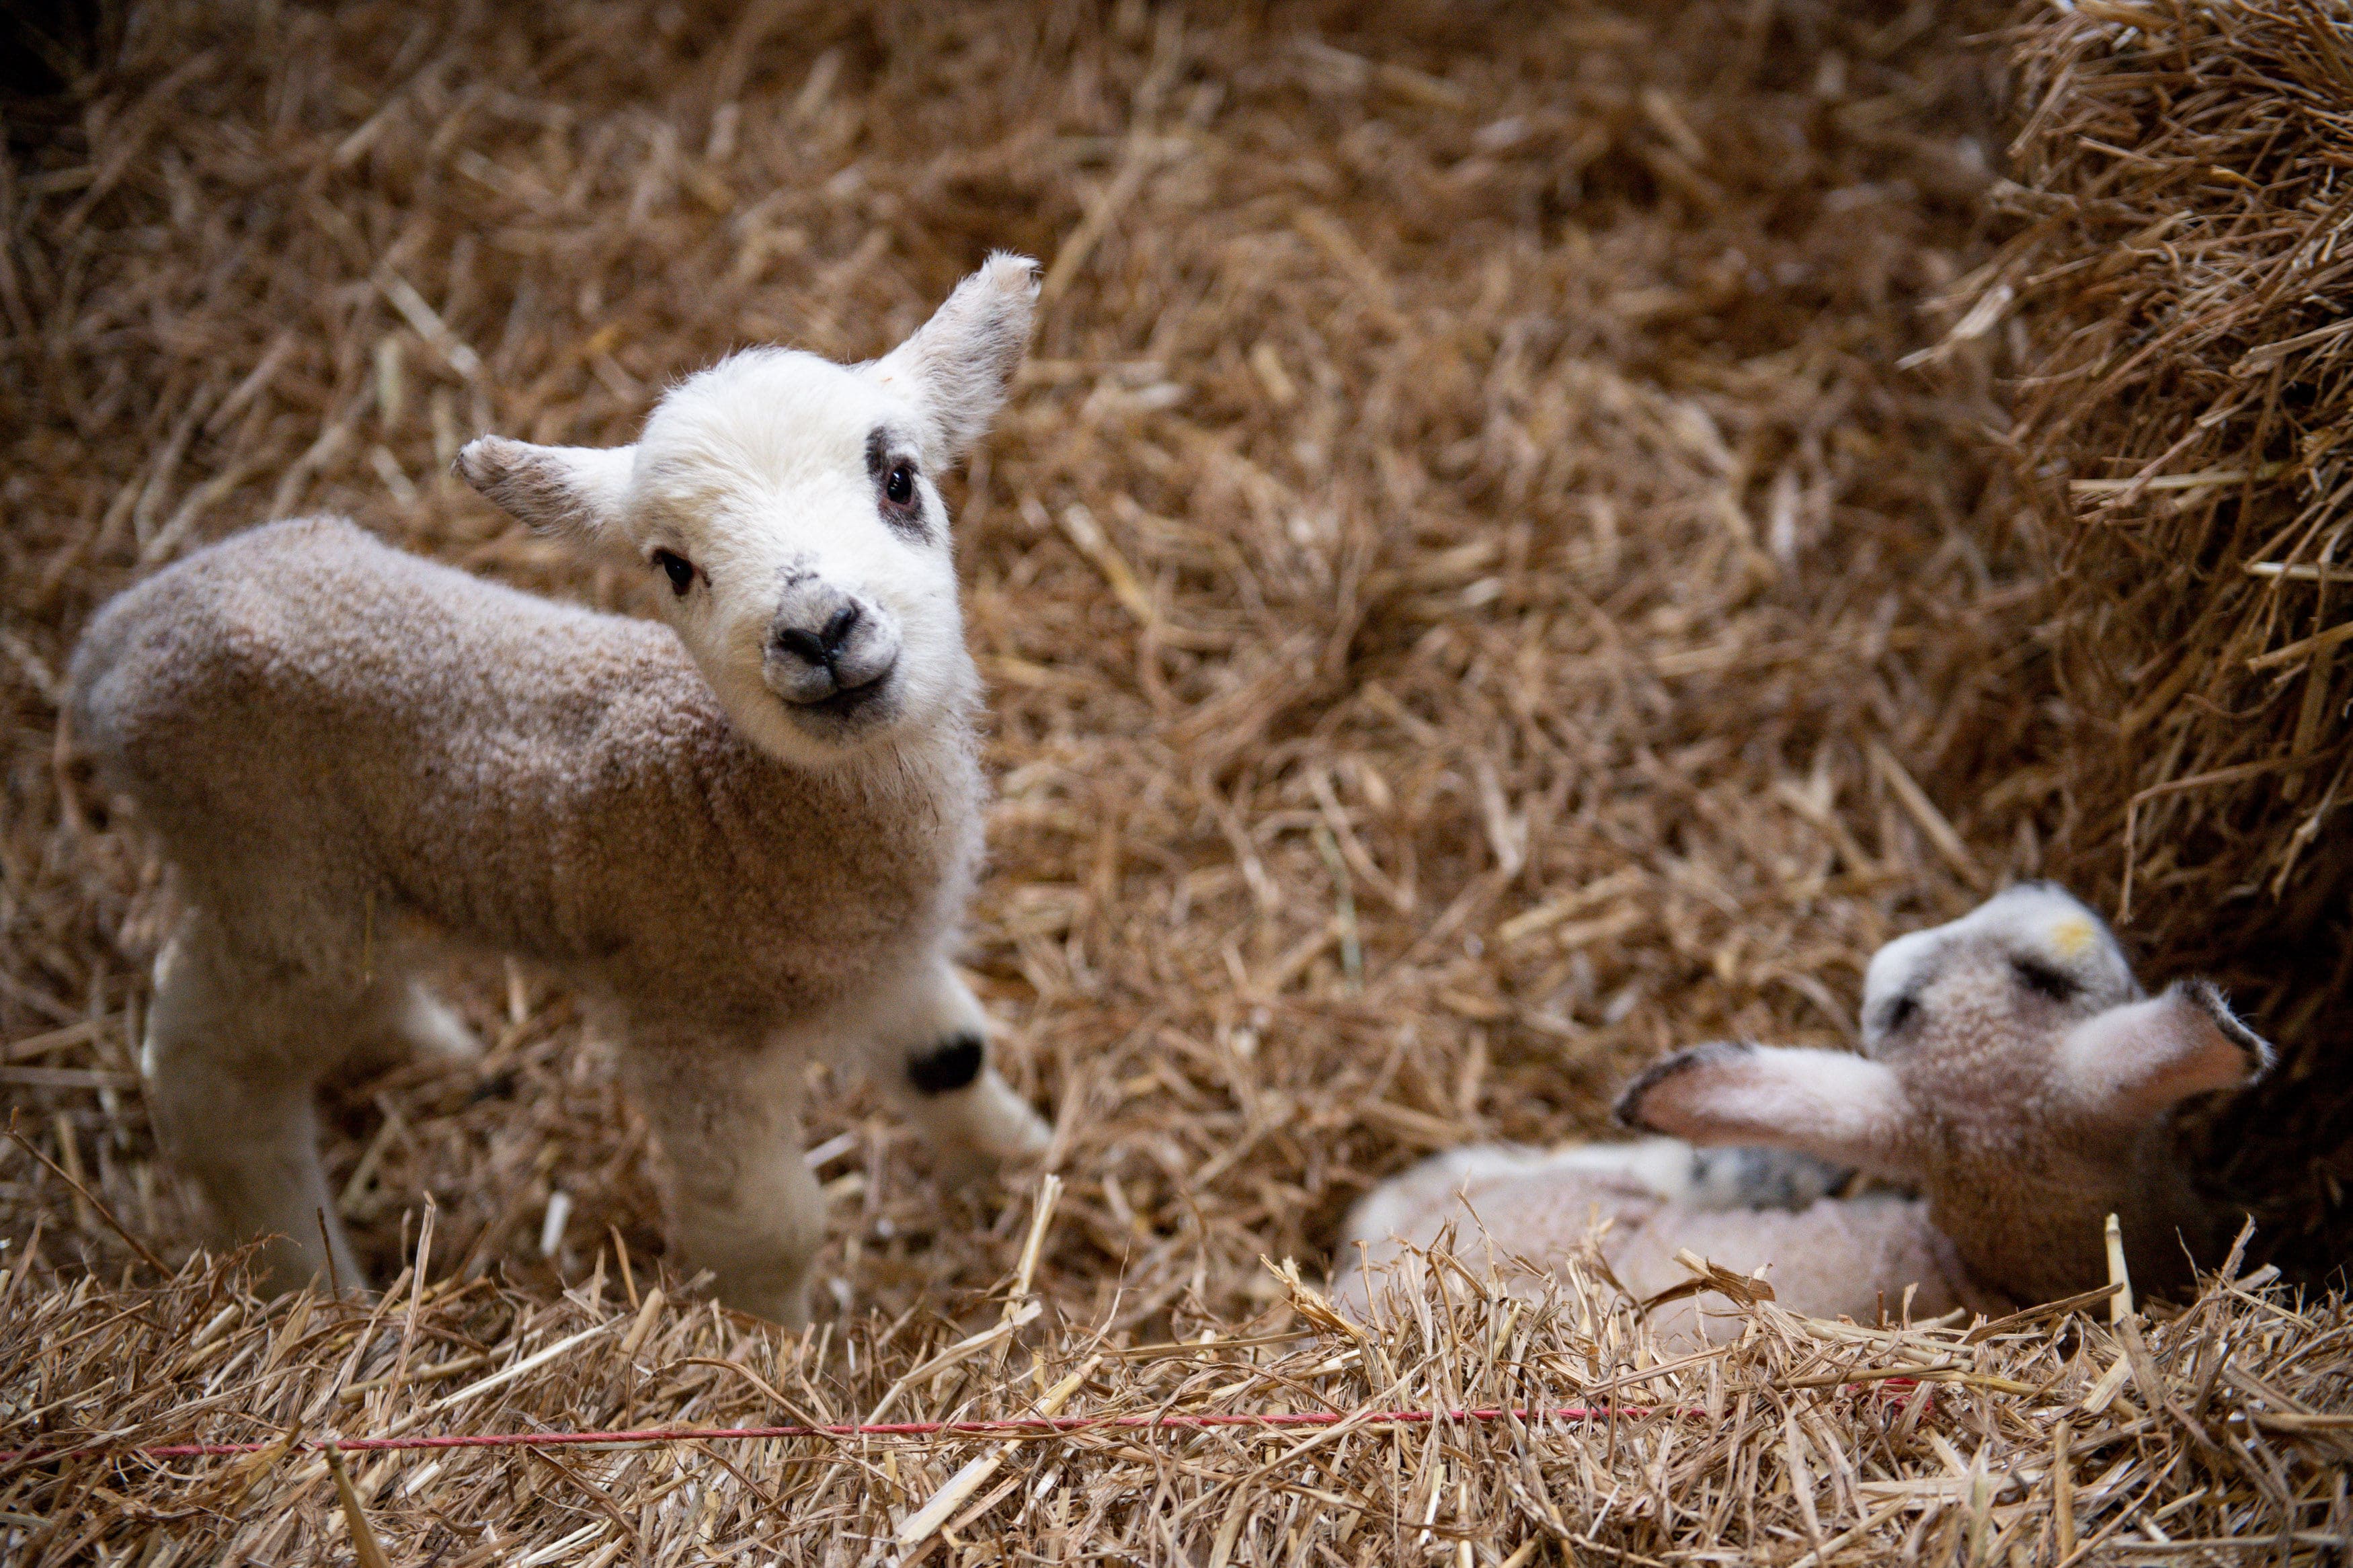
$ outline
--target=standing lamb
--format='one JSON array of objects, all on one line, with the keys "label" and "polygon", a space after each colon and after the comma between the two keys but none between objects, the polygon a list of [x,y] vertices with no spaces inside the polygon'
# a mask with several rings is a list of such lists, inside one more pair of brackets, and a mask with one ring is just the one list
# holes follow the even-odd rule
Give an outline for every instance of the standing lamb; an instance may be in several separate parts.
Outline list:
[{"label": "standing lamb", "polygon": [[181,916],[160,956],[142,1064],[160,1134],[229,1238],[274,1236],[263,1255],[272,1286],[291,1288],[332,1263],[345,1281],[361,1278],[336,1219],[316,1150],[312,1086],[340,1062],[388,1049],[470,1049],[467,1031],[413,976],[441,943],[526,956],[565,975],[592,1001],[667,1154],[663,1194],[683,1263],[712,1269],[723,1302],[791,1324],[804,1323],[823,1205],[799,1145],[801,1067],[816,1053],[864,1057],[953,1163],[1038,1152],[1048,1130],[987,1063],[987,1017],[949,962],[981,850],[984,790],[976,755],[979,679],[964,643],[946,510],[933,480],[986,432],[1024,351],[1036,289],[1032,261],[997,254],[894,353],[855,368],[776,348],[741,352],[671,389],[630,447],[549,447],[484,436],[459,455],[462,477],[532,528],[659,584],[664,625],[597,614],[503,588],[385,547],[346,521],[311,518],[263,526],[201,552],[113,600],[90,625],[71,665],[71,724],[101,776],[160,837]]},{"label": "standing lamb", "polygon": [[[1685,1248],[1741,1274],[1767,1264],[1778,1301],[1799,1313],[1871,1321],[1916,1284],[1915,1312],[2045,1301],[2096,1287],[2106,1279],[2104,1216],[2117,1213],[2132,1279],[2160,1291],[2189,1283],[2192,1258],[2213,1260],[2232,1216],[2194,1192],[2171,1150],[2167,1112],[2186,1096],[2249,1083],[2271,1065],[2271,1048],[2234,1016],[2211,984],[2191,980],[2146,998],[2113,934],[2092,911],[2056,886],[2012,886],[1962,919],[1886,943],[1868,965],[1862,1024],[1865,1054],[1714,1043],[1673,1054],[1635,1079],[1617,1104],[1621,1122],[1670,1136],[1546,1152],[1482,1145],[1440,1154],[1370,1193],[1348,1219],[1335,1295],[1360,1314],[1370,1308],[1368,1265],[1415,1274],[1407,1246],[1426,1249],[1451,1226],[1458,1253],[1493,1263],[1522,1258],[1541,1268],[1569,1256],[1603,1219],[1600,1255],[1631,1293],[1647,1298],[1688,1278],[1673,1257]],[[1852,1169],[1921,1189],[1924,1196],[1828,1196]],[[1706,1331],[1688,1307],[1662,1326],[1672,1332]]]}]

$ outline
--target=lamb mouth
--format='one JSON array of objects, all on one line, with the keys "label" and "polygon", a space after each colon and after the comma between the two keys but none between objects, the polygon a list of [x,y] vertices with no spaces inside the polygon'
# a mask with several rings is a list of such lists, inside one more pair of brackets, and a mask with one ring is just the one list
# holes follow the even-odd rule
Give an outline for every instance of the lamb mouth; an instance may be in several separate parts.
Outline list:
[{"label": "lamb mouth", "polygon": [[838,689],[826,697],[808,702],[788,702],[787,706],[796,715],[832,721],[832,726],[852,722],[885,694],[892,682],[886,675],[859,686]]}]

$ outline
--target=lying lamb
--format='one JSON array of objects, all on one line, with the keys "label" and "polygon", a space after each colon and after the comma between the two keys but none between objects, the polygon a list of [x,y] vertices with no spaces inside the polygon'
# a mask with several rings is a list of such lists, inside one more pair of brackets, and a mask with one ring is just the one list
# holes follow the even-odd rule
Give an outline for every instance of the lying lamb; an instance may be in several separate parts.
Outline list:
[{"label": "lying lamb", "polygon": [[947,514],[933,479],[987,429],[1024,351],[1036,288],[1033,262],[997,254],[892,354],[857,368],[773,348],[740,353],[670,390],[631,447],[548,447],[485,436],[460,453],[460,474],[516,517],[591,557],[654,577],[667,626],[601,615],[512,591],[387,548],[345,521],[311,518],[264,526],[203,551],[111,601],[82,638],[70,674],[73,732],[160,837],[183,914],[160,956],[142,1062],[159,1131],[230,1239],[275,1235],[263,1255],[272,1285],[293,1287],[332,1262],[345,1282],[361,1278],[336,1220],[315,1147],[312,1084],[342,1061],[391,1048],[466,1049],[467,1031],[412,976],[442,942],[527,956],[567,976],[599,1009],[666,1154],[665,1197],[684,1264],[709,1268],[727,1305],[802,1323],[823,1205],[799,1147],[797,1094],[807,1059],[846,1050],[872,1063],[951,1161],[986,1161],[1041,1149],[1047,1129],[987,1063],[986,1016],[949,963],[981,847],[984,795],[974,733],[979,680],[963,640]]},{"label": "lying lamb", "polygon": [[[1371,1268],[1388,1267],[1410,1289],[1419,1265],[1406,1247],[1427,1248],[1452,1226],[1455,1250],[1473,1265],[1562,1260],[1607,1219],[1599,1250],[1629,1291],[1646,1298],[1688,1279],[1674,1255],[1684,1248],[1743,1275],[1766,1265],[1778,1300],[1796,1312],[1870,1321],[1915,1286],[1915,1314],[1936,1315],[1959,1305],[1994,1312],[2093,1289],[2106,1279],[2104,1216],[2117,1213],[2132,1279],[2158,1290],[2189,1283],[2191,1257],[2213,1262],[2232,1217],[2194,1193],[2169,1148],[2167,1111],[2188,1095],[2249,1083],[2270,1066],[2271,1048],[2236,1018],[2211,984],[2193,980],[2145,998],[2114,936],[2090,910],[2049,883],[2010,888],[1959,921],[1891,941],[1873,956],[1865,979],[1862,1055],[1713,1043],[1670,1056],[1636,1079],[1616,1108],[1622,1122],[1672,1137],[1539,1152],[1482,1145],[1439,1155],[1370,1193],[1348,1219],[1335,1297],[1360,1316],[1369,1310]],[[1925,1196],[1831,1197],[1846,1168],[1919,1188]],[[1661,1323],[1671,1334],[1706,1331],[1687,1306]]]}]

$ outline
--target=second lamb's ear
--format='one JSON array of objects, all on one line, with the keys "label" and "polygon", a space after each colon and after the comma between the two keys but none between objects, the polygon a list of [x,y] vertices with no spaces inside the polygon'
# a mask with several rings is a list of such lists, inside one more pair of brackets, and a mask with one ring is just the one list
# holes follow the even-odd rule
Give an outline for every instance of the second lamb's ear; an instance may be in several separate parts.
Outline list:
[{"label": "second lamb's ear", "polygon": [[1895,1072],[1885,1065],[1846,1053],[1808,1048],[1768,1048],[1720,1042],[1678,1052],[1655,1064],[1627,1087],[1615,1110],[1621,1123],[1707,1145],[1750,1144],[1793,1150],[1883,1176],[1900,1178],[1914,1174],[1910,1103]]},{"label": "second lamb's ear", "polygon": [[619,529],[635,456],[634,446],[608,448],[539,446],[493,435],[471,440],[458,455],[453,468],[469,484],[533,531],[567,541],[586,550],[626,548]]},{"label": "second lamb's ear", "polygon": [[915,404],[931,427],[925,460],[942,468],[956,459],[986,433],[1004,400],[1012,377],[1025,353],[1039,286],[1033,259],[999,251],[991,255],[981,269],[964,279],[931,319],[896,349],[867,368],[867,374]]},{"label": "second lamb's ear", "polygon": [[2058,1060],[2063,1080],[2077,1101],[2094,1113],[2126,1121],[2147,1119],[2189,1095],[2242,1085],[2261,1077],[2274,1062],[2273,1047],[2238,1019],[2211,981],[2177,982],[2159,996],[2110,1009],[2075,1026],[2059,1046]]}]

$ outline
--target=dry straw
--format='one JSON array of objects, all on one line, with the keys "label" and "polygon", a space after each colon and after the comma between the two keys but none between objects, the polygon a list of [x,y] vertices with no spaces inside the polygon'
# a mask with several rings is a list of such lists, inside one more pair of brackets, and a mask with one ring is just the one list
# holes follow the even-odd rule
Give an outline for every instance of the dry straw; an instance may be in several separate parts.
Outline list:
[{"label": "dry straw", "polygon": [[2353,331],[2343,309],[2353,274],[2353,47],[2346,8],[2316,0],[2169,6],[2094,1],[2030,24],[2012,52],[2019,76],[2018,187],[2004,194],[2024,227],[1987,267],[1965,329],[1986,331],[2008,309],[2038,316],[2018,408],[2021,453],[2045,478],[2060,544],[2057,646],[2066,696],[2104,722],[2067,768],[2077,833],[2110,855],[2126,916],[2167,935],[2226,918],[2302,930],[2343,899],[2353,867],[2330,823],[2353,780],[2342,618],[2352,482],[2342,447],[2353,424]]},{"label": "dry straw", "polygon": [[2289,1069],[2215,1137],[2246,1190],[2269,1194],[2272,1243],[2320,1268],[2346,1258],[2345,1177],[2353,1174],[2353,1077],[2338,1050],[2353,986],[2345,910],[2353,868],[2339,810],[2353,785],[2346,585],[2353,489],[2353,331],[2346,318],[2353,256],[2353,11],[2326,0],[2189,5],[2092,2],[2039,9],[2006,40],[2016,78],[2013,180],[1996,197],[2020,230],[1958,289],[1956,339],[2000,342],[1999,322],[2018,316],[2014,445],[2042,505],[2052,571],[2045,631],[2068,742],[2002,787],[2050,800],[2055,865],[2119,909],[2134,938],[2175,963],[2220,971],[2289,1049]]},{"label": "dry straw", "polygon": [[[1709,1351],[1658,1347],[1637,1311],[1607,1281],[1571,1268],[1556,1295],[1531,1304],[1440,1260],[1430,1299],[1396,1304],[1378,1335],[1350,1330],[1287,1270],[1275,1279],[1291,1331],[1123,1347],[1095,1327],[1058,1320],[1006,1368],[941,1353],[952,1324],[860,1316],[801,1341],[703,1304],[630,1299],[603,1268],[559,1297],[406,1274],[380,1300],[249,1297],[234,1268],[198,1262],[135,1291],[47,1290],[0,1317],[0,1365],[38,1373],[39,1456],[0,1458],[0,1504],[16,1561],[296,1562],[378,1552],[389,1563],[939,1562],[1525,1563],[1534,1560],[2013,1563],[2326,1562],[2348,1542],[2353,1418],[2342,1407],[2353,1330],[2340,1298],[2316,1307],[2232,1266],[2169,1322],[2042,1312],[1989,1323],[1863,1327],[1794,1318],[1739,1282],[1714,1305],[1737,1337]],[[846,1426],[896,1394],[902,1430],[885,1436],[628,1438],[653,1412],[669,1426]],[[319,1451],[360,1434],[435,1429],[546,1436],[524,1450]],[[453,1365],[526,1367],[556,1343],[576,1346],[539,1373],[444,1391]],[[1030,1420],[1061,1411],[1079,1425],[981,1432],[921,1428]],[[207,1457],[139,1452],[201,1442],[254,1444],[255,1452]],[[1401,1420],[1398,1412],[1482,1410],[1496,1419]],[[894,1369],[948,1361],[909,1388]]]},{"label": "dry straw", "polygon": [[[2342,1307],[2219,1286],[2179,1321],[1875,1331],[1799,1323],[1763,1303],[1734,1348],[1667,1372],[1626,1307],[1590,1281],[1547,1309],[1491,1304],[1464,1279],[1370,1341],[1336,1330],[1310,1292],[1343,1208],[1376,1178],[1455,1141],[1597,1131],[1613,1083],[1664,1047],[1728,1034],[1841,1044],[1873,948],[2046,862],[2044,797],[2000,784],[2054,733],[2032,622],[2042,584],[1988,431],[2009,424],[1973,363],[1897,371],[1943,329],[1923,310],[1985,262],[1990,63],[1937,13],[1705,1],[1662,9],[1152,11],[1050,5],[227,7],[160,0],[74,95],[10,117],[0,273],[0,1093],[43,1158],[0,1149],[0,1441],[262,1439],[264,1454],[154,1464],[90,1452],[0,1469],[0,1556],[26,1563],[340,1559],[365,1527],[392,1563],[984,1562],[999,1553],[1213,1563],[1718,1560],[1993,1562],[2316,1552],[2342,1531]],[[830,1198],[832,1320],[807,1344],[727,1317],[660,1272],[645,1135],[569,996],[542,975],[464,966],[450,983],[491,1048],[479,1069],[396,1072],[331,1091],[324,1129],[342,1203],[385,1296],[259,1303],[205,1259],[144,1121],[132,1057],[162,893],[136,831],[58,785],[58,674],[93,605],[155,563],[265,515],[323,506],[486,574],[628,609],[642,585],[572,564],[442,477],[463,436],[622,439],[668,378],[754,339],[856,358],[882,350],[992,244],[1045,258],[1052,294],[1012,410],[955,498],[999,795],[968,961],[1020,1086],[1058,1116],[1052,1226],[1005,1193],[947,1194],[862,1089],[820,1080],[810,1141]],[[325,1436],[860,1420],[1024,1416],[1060,1389],[1064,1414],[1640,1404],[1612,1422],[714,1444],[577,1452],[350,1455],[351,1509],[310,1443]],[[990,1457],[999,1461],[934,1536],[901,1544],[910,1516]],[[163,1283],[108,1215],[177,1271]]]}]

